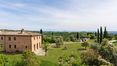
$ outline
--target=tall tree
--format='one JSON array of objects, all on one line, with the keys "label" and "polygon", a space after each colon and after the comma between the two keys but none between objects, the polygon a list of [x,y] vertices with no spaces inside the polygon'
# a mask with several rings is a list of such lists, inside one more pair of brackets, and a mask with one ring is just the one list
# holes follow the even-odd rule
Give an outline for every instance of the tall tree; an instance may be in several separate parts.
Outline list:
[{"label": "tall tree", "polygon": [[97,32],[93,33],[96,35],[94,36],[97,36]]},{"label": "tall tree", "polygon": [[54,40],[54,35],[53,37],[54,33],[52,31],[52,36],[51,40]]},{"label": "tall tree", "polygon": [[103,31],[101,26],[100,28],[100,44],[102,42],[103,36]]},{"label": "tall tree", "polygon": [[41,29],[40,28],[40,33],[43,34],[43,30]]},{"label": "tall tree", "polygon": [[44,30],[40,29],[40,33],[42,36],[42,41],[41,39],[43,45],[43,31]]},{"label": "tall tree", "polygon": [[78,31],[77,33],[77,36],[76,37],[78,41],[80,39],[80,35]]},{"label": "tall tree", "polygon": [[108,33],[106,29],[106,28],[105,26],[104,33],[104,38],[108,38]]},{"label": "tall tree", "polygon": [[100,32],[99,34],[99,29],[97,29],[97,41],[99,44],[100,40],[100,36],[99,38],[100,34],[99,36]]}]

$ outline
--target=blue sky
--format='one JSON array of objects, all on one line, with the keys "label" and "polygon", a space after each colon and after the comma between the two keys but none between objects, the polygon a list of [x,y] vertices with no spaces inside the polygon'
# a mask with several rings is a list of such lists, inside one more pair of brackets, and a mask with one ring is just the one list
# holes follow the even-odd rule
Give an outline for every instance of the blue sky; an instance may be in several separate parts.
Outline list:
[{"label": "blue sky", "polygon": [[52,31],[94,31],[100,26],[107,26],[108,30],[115,31],[117,31],[117,0],[0,0],[0,28],[3,29],[19,29],[23,28],[27,30],[38,30],[42,28],[43,30]]}]

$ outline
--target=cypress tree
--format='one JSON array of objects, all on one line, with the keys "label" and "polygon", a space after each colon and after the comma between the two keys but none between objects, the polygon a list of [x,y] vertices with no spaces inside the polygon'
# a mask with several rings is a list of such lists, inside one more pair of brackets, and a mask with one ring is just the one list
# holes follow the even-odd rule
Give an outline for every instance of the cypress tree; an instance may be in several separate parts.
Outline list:
[{"label": "cypress tree", "polygon": [[51,42],[54,43],[54,33],[52,32]]},{"label": "cypress tree", "polygon": [[41,39],[43,45],[43,31],[44,30],[40,29],[40,33],[42,37],[42,41]]},{"label": "cypress tree", "polygon": [[80,39],[80,35],[78,31],[77,33],[77,36],[76,37],[78,41]]},{"label": "cypress tree", "polygon": [[99,35],[100,37],[99,33],[100,35],[99,30],[99,29],[97,29],[97,41],[99,44],[100,40],[99,42],[100,38]]},{"label": "cypress tree", "polygon": [[52,31],[52,41],[53,39],[53,35],[54,33]]},{"label": "cypress tree", "polygon": [[105,26],[104,33],[104,38],[108,38],[108,33],[106,29],[106,28]]},{"label": "cypress tree", "polygon": [[94,35],[97,36],[97,33],[99,32],[95,32]]},{"label": "cypress tree", "polygon": [[40,30],[40,34],[43,34],[43,30],[41,28]]},{"label": "cypress tree", "polygon": [[100,27],[100,43],[101,43],[103,38],[103,34],[102,27]]}]

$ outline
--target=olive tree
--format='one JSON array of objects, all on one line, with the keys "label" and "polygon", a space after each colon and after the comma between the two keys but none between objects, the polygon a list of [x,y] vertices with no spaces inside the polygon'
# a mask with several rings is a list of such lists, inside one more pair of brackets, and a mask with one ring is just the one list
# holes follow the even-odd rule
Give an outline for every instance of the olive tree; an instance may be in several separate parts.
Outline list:
[{"label": "olive tree", "polygon": [[56,37],[55,41],[57,49],[58,47],[59,49],[62,44],[63,46],[63,39],[60,35],[59,37]]}]

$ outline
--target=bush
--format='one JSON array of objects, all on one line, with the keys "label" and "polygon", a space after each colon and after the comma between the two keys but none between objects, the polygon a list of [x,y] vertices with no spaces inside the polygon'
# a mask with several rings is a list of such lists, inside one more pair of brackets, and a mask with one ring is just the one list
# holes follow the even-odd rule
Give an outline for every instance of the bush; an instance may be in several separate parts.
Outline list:
[{"label": "bush", "polygon": [[[102,58],[98,60],[102,62],[102,64],[106,63],[105,64],[111,65],[114,64],[112,65],[117,66],[117,48],[112,45],[110,45],[107,39],[104,39],[101,44],[92,44],[91,47],[93,50],[97,50],[96,51],[101,57]],[[112,63],[113,64],[111,64],[111,63]]]},{"label": "bush", "polygon": [[56,48],[60,48],[61,45],[63,45],[63,39],[60,35],[60,37],[56,37],[55,43],[56,41]]},{"label": "bush", "polygon": [[99,66],[100,64],[98,60],[99,54],[98,56],[98,52],[97,54],[93,49],[90,49],[86,50],[86,52],[81,53],[81,56],[82,62],[89,66],[94,66],[92,65],[96,66]]},{"label": "bush", "polygon": [[40,66],[40,63],[36,56],[35,57],[34,53],[31,52],[27,50],[23,53],[23,58],[24,66]]},{"label": "bush", "polygon": [[74,55],[72,54],[68,56],[65,56],[65,55],[58,58],[58,65],[61,66],[80,66],[78,65],[82,66],[86,66],[83,64],[82,65],[78,59],[81,59],[76,56],[78,55]]},{"label": "bush", "polygon": [[84,42],[80,45],[86,48],[85,49],[89,46],[89,43],[85,41],[86,42]]},{"label": "bush", "polygon": [[86,52],[81,53],[81,56],[82,62],[89,66],[112,66],[112,64],[106,60],[102,58],[101,57],[98,53],[99,52],[95,52],[93,49],[90,49],[86,50]]}]

